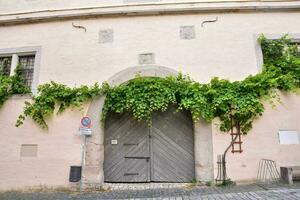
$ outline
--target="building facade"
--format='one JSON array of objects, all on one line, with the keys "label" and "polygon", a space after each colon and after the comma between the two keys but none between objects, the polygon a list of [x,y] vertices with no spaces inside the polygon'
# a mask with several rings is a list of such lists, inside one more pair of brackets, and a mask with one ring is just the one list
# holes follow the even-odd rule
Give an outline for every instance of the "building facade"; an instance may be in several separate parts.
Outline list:
[{"label": "building facade", "polygon": [[[0,67],[6,61],[8,67],[5,68],[7,74],[12,74],[17,64],[21,63],[27,84],[35,95],[39,85],[53,80],[70,86],[90,85],[106,81],[112,85],[117,85],[134,78],[136,74],[163,77],[181,72],[189,75],[195,80],[205,83],[215,76],[231,80],[241,80],[249,75],[260,73],[263,64],[262,51],[257,39],[262,32],[269,38],[276,39],[287,33],[293,37],[295,42],[300,41],[300,2],[291,0],[279,1],[233,1],[135,0],[114,0],[62,1],[18,0],[8,1],[0,0]],[[222,154],[231,141],[231,135],[220,133],[217,119],[210,123],[202,121],[191,123],[189,114],[172,118],[173,125],[185,121],[185,125],[163,129],[166,123],[161,115],[157,115],[157,128],[163,135],[157,134],[157,138],[168,138],[149,141],[155,145],[151,151],[139,156],[143,162],[148,159],[154,163],[147,165],[131,162],[123,164],[113,163],[123,158],[113,157],[114,145],[124,145],[116,150],[123,153],[126,145],[136,145],[129,142],[125,143],[126,138],[120,138],[125,130],[138,133],[133,138],[139,137],[148,130],[134,126],[130,120],[122,127],[122,119],[110,118],[111,129],[100,124],[100,114],[106,96],[100,96],[86,103],[83,110],[70,110],[47,119],[49,130],[43,130],[30,119],[26,120],[23,126],[15,128],[15,122],[23,107],[25,101],[30,101],[30,96],[15,95],[6,102],[0,110],[0,172],[1,178],[0,189],[20,188],[35,186],[71,186],[69,179],[70,166],[81,166],[82,139],[78,133],[81,118],[87,114],[92,120],[93,135],[87,138],[85,151],[85,160],[82,172],[84,183],[100,184],[106,181],[113,182],[144,182],[150,181],[185,182],[193,177],[200,181],[213,181],[217,174],[217,155]],[[300,98],[295,94],[281,93],[282,104],[274,108],[266,104],[266,110],[263,116],[255,121],[253,129],[243,139],[243,153],[228,154],[228,176],[235,181],[252,181],[256,179],[259,161],[264,158],[276,161],[277,166],[300,165],[300,151],[299,138]],[[114,166],[125,167],[130,165],[139,166],[143,177],[124,179],[118,176],[135,176],[135,172],[111,172]],[[163,169],[159,166],[172,156],[170,163],[175,164],[174,170],[164,171],[169,176],[156,175]],[[294,134],[285,145],[280,139],[281,134]],[[149,155],[163,155],[163,151],[171,153],[154,161]],[[174,150],[158,150],[163,146],[174,143]],[[173,178],[177,173],[188,179]],[[174,137],[168,134],[168,132],[176,132]],[[182,147],[182,154],[175,152]],[[113,139],[115,133],[121,134]],[[140,154],[143,149],[136,149]],[[167,115],[172,117],[172,111]],[[187,138],[180,143],[181,138]],[[184,146],[177,145],[185,142]]]}]

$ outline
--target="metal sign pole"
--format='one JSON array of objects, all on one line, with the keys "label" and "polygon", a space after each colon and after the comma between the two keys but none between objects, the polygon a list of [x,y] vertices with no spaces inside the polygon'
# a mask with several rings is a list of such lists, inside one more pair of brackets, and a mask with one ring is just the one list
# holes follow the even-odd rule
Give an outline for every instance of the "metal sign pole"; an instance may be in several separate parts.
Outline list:
[{"label": "metal sign pole", "polygon": [[82,146],[81,151],[82,149],[81,156],[81,171],[80,188],[80,193],[81,193],[83,189],[84,173],[85,166],[86,148],[86,139],[87,135],[91,136],[92,135],[91,122],[92,122],[90,118],[87,116],[86,116],[81,119],[81,125],[84,127],[79,128],[79,131],[83,138],[82,139]]},{"label": "metal sign pole", "polygon": [[84,175],[83,171],[84,172],[85,163],[85,159],[86,143],[86,135],[82,135],[83,139],[82,138],[81,153],[81,172],[80,187],[80,193],[82,192],[83,188],[83,181]]}]

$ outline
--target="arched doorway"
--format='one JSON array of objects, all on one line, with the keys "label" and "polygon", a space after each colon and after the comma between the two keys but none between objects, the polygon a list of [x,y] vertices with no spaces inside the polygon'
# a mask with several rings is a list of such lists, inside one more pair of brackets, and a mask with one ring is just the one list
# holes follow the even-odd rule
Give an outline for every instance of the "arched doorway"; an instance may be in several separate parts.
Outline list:
[{"label": "arched doorway", "polygon": [[145,122],[138,122],[132,117],[130,113],[116,114],[110,114],[106,120],[104,132],[105,136],[104,143],[104,180],[107,182],[191,182],[195,177],[194,146],[194,135],[192,119],[190,113],[186,111],[177,112],[175,106],[171,106],[164,112],[155,112],[152,116],[152,125],[148,126]]},{"label": "arched doorway", "polygon": [[[86,145],[86,158],[82,170],[83,181],[88,184],[101,184],[105,181],[104,174],[104,162],[105,158],[104,154],[105,136],[105,130],[100,118],[105,99],[105,95],[94,98],[91,103],[88,109],[87,115],[91,118],[93,123],[92,127],[93,135],[87,138]],[[212,137],[212,131],[211,124],[201,120],[193,123],[194,135],[193,134],[194,160],[194,170],[196,179],[202,181],[209,181],[213,180],[213,160]],[[145,76],[164,77],[178,74],[175,70],[165,67],[153,65],[144,66],[130,67],[117,73],[106,81],[112,86],[121,84],[133,78],[138,74]]]}]

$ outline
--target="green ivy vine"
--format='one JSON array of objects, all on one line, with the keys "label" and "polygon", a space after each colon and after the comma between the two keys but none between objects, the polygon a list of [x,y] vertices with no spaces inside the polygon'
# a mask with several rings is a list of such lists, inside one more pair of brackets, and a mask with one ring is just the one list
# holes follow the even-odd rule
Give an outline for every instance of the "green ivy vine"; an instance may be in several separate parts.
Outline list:
[{"label": "green ivy vine", "polygon": [[102,113],[102,120],[104,121],[109,112],[121,113],[126,112],[131,112],[138,121],[145,120],[151,125],[151,113],[158,110],[165,111],[170,104],[177,104],[179,110],[188,110],[192,113],[193,120],[197,121],[202,118],[209,122],[215,118],[220,118],[220,130],[226,132],[230,130],[232,118],[234,123],[239,123],[242,131],[245,134],[250,130],[255,119],[263,114],[264,110],[263,100],[269,100],[271,103],[278,99],[277,90],[296,92],[300,85],[300,59],[298,54],[296,45],[292,44],[291,40],[287,35],[277,40],[269,40],[262,35],[258,40],[262,47],[263,53],[264,64],[262,72],[258,74],[249,76],[241,81],[230,82],[229,80],[214,78],[207,84],[202,84],[193,80],[188,76],[180,74],[175,77],[157,78],[159,77],[138,77],[116,87],[110,87],[106,82],[100,86],[97,84],[91,87],[83,86],[76,88],[71,88],[64,85],[53,82],[39,86],[38,91],[38,95],[34,97],[32,102],[26,102],[23,114],[17,119],[17,126],[22,124],[26,117],[30,117],[42,127],[47,128],[46,120],[45,119],[53,114],[56,106],[59,106],[58,113],[60,113],[69,107],[77,107],[94,97],[102,94],[106,94],[105,104]]},{"label": "green ivy vine", "polygon": [[4,59],[2,67],[0,69],[0,108],[12,95],[17,94],[26,94],[30,93],[30,89],[25,85],[22,76],[22,70],[20,65],[17,65],[16,70],[15,68],[14,74],[13,76],[9,76],[4,74],[3,69],[7,67],[8,63],[8,61]]},{"label": "green ivy vine", "polygon": [[16,124],[17,127],[23,124],[24,120],[28,116],[31,118],[44,129],[48,128],[45,118],[52,116],[54,112],[56,107],[58,107],[57,113],[61,113],[67,108],[71,107],[76,108],[81,107],[83,103],[99,95],[106,93],[109,87],[108,84],[105,83],[100,87],[98,83],[97,83],[92,86],[83,86],[75,88],[68,87],[65,85],[56,83],[52,81],[48,83],[38,86],[38,95],[33,97],[32,102],[26,101],[23,113],[18,118]]}]

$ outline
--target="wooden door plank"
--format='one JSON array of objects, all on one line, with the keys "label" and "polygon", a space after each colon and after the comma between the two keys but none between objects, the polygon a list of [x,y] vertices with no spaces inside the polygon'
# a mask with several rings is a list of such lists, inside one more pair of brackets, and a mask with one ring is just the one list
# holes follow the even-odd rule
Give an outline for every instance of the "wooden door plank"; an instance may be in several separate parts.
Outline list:
[{"label": "wooden door plank", "polygon": [[157,112],[153,114],[153,121],[151,130],[152,136],[152,147],[153,155],[151,159],[151,170],[152,168],[151,177],[151,181],[166,182],[190,182],[195,177],[194,154],[194,142],[193,125],[191,117],[188,112],[176,112],[176,106],[170,106],[167,111],[163,112]]},{"label": "wooden door plank", "polygon": [[[150,181],[150,163],[147,158],[150,156],[149,147],[149,128],[146,123],[138,122],[133,119],[132,115],[128,113],[122,114],[111,114],[106,118],[105,132],[104,155],[105,153],[104,168],[104,178],[106,182],[145,182]],[[117,144],[111,144],[113,139]]]}]

